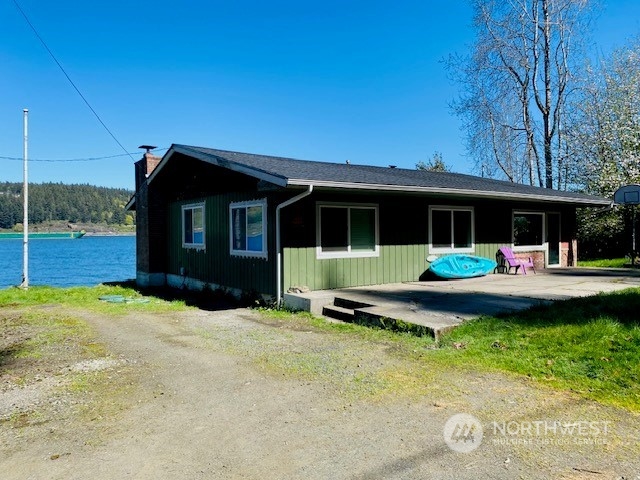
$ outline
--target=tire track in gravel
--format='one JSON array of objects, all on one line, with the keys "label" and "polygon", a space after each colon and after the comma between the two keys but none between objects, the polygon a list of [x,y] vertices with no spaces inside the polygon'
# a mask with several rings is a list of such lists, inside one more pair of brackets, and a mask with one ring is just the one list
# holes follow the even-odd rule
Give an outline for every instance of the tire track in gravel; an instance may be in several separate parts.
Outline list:
[{"label": "tire track in gravel", "polygon": [[[58,433],[33,440],[0,461],[3,479],[47,478],[54,479],[101,479],[123,478],[146,479],[179,478],[199,479],[236,478],[331,479],[416,478],[462,479],[489,478],[620,478],[638,468],[638,459],[619,460],[619,451],[571,450],[567,452],[494,445],[487,439],[479,449],[465,455],[451,451],[446,445],[441,432],[447,419],[464,408],[521,418],[537,412],[529,404],[546,411],[546,415],[574,407],[573,403],[515,380],[492,374],[473,377],[469,374],[445,372],[446,378],[435,378],[461,391],[459,402],[442,406],[429,396],[416,399],[402,396],[375,401],[345,398],[331,382],[285,375],[263,369],[256,361],[260,354],[259,341],[249,349],[244,341],[250,332],[254,337],[283,335],[292,348],[302,352],[345,340],[337,336],[316,332],[288,330],[260,323],[258,313],[243,309],[213,312],[191,311],[158,315],[140,314],[117,318],[82,312],[82,317],[94,327],[113,355],[133,365],[136,385],[123,400],[127,407],[119,414],[88,427],[81,418],[59,427]],[[393,365],[397,360],[375,351],[376,362]],[[599,471],[603,474],[577,473],[576,465]],[[224,342],[237,342],[242,348],[229,350],[228,343],[215,343],[224,336]],[[634,421],[628,415],[613,413],[626,422]],[[212,332],[208,337],[201,334],[202,330]]]}]

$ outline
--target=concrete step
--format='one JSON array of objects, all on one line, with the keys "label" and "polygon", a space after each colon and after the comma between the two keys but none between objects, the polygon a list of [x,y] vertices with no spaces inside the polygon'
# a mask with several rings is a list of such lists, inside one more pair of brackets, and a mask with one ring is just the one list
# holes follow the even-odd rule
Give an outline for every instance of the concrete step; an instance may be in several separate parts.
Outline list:
[{"label": "concrete step", "polygon": [[327,305],[323,307],[322,315],[329,317],[348,322],[353,322],[355,318],[355,313],[353,309],[351,309],[335,305]]}]

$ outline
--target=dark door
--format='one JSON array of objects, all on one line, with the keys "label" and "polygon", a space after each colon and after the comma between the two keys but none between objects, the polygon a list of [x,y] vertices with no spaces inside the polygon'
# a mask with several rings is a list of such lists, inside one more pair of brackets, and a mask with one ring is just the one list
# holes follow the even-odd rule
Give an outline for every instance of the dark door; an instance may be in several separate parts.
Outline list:
[{"label": "dark door", "polygon": [[548,266],[560,265],[560,213],[547,213],[547,231],[548,253]]}]

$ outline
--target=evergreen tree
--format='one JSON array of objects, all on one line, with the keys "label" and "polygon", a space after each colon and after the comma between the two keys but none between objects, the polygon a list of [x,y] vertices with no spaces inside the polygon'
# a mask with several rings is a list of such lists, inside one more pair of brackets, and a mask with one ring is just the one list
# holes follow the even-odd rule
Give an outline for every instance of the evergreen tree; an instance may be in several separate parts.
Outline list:
[{"label": "evergreen tree", "polygon": [[[128,214],[124,209],[133,192],[125,189],[110,188],[87,185],[68,185],[60,183],[29,184],[29,215],[30,223],[35,224],[50,221],[60,221],[90,223],[98,223],[102,222],[112,225],[126,223]],[[13,229],[16,224],[22,221],[23,214],[22,183],[0,182],[0,229]]]}]

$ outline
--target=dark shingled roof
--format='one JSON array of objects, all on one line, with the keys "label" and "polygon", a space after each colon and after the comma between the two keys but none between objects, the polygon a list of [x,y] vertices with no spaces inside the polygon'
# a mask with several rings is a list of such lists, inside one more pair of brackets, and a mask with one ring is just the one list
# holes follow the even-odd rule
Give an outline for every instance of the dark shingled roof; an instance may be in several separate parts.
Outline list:
[{"label": "dark shingled roof", "polygon": [[176,152],[216,165],[247,174],[283,187],[312,185],[316,188],[365,189],[384,191],[396,191],[439,194],[443,195],[518,199],[566,203],[587,206],[605,206],[611,204],[610,200],[585,194],[553,190],[463,174],[420,170],[300,160],[270,156],[235,152],[183,145],[172,145],[159,166],[149,179],[150,182],[155,175],[170,158]]}]

